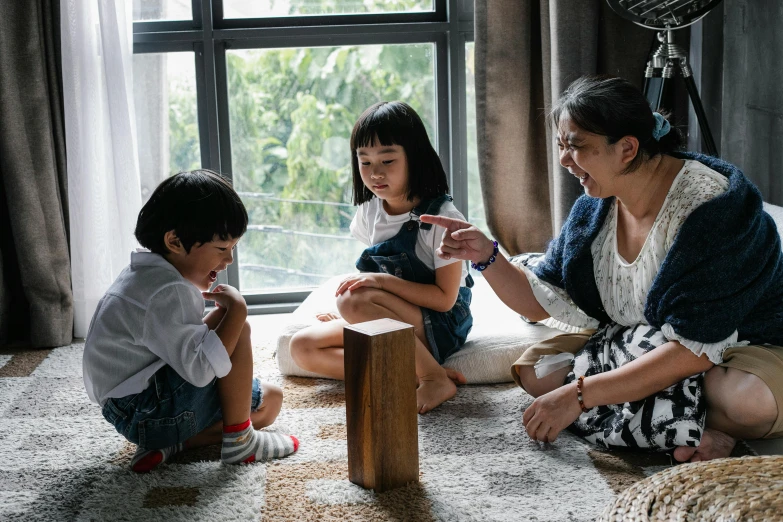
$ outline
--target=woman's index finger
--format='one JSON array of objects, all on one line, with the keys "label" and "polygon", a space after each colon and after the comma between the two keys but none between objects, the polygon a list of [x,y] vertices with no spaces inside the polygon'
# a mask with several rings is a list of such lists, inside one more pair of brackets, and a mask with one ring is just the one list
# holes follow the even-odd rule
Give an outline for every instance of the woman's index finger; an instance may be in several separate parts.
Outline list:
[{"label": "woman's index finger", "polygon": [[460,220],[443,216],[425,214],[419,217],[422,222],[436,225],[447,229],[450,231],[454,231],[469,227],[470,224]]}]

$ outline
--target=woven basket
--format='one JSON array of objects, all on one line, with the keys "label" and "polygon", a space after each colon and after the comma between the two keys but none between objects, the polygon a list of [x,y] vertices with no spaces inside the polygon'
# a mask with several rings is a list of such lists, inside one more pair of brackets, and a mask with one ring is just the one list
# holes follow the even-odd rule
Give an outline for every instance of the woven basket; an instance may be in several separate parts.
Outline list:
[{"label": "woven basket", "polygon": [[598,520],[615,522],[644,521],[783,521],[783,456],[747,456],[749,457],[717,459],[712,461],[682,464],[655,474],[638,482],[621,493],[612,504],[608,505]]}]

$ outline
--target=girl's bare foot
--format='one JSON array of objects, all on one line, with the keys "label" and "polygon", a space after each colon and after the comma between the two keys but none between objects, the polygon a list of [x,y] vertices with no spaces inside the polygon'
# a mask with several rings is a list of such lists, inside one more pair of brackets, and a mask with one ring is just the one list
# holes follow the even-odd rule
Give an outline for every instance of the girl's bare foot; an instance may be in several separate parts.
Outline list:
[{"label": "girl's bare foot", "polygon": [[[464,375],[460,372],[454,369],[444,367],[447,377],[456,385],[462,385],[467,384],[467,380]],[[417,389],[420,384],[420,380],[417,375],[416,383]]]},{"label": "girl's bare foot", "polygon": [[447,377],[457,385],[466,384],[467,381],[464,375],[460,372],[454,369],[444,367]]},{"label": "girl's bare foot", "polygon": [[695,462],[712,460],[712,459],[729,457],[737,441],[726,433],[707,428],[702,435],[700,446],[694,447],[685,446],[676,448],[673,454],[676,461],[683,462]]},{"label": "girl's bare foot", "polygon": [[435,408],[455,395],[457,390],[455,384],[445,371],[436,375],[420,376],[417,391],[417,401],[418,411],[420,414],[425,413]]}]

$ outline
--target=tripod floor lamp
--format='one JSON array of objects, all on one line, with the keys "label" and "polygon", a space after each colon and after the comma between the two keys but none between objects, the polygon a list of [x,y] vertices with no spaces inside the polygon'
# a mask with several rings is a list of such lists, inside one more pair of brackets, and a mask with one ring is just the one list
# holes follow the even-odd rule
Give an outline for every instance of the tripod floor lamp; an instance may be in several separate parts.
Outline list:
[{"label": "tripod floor lamp", "polygon": [[687,50],[674,42],[673,31],[693,24],[708,14],[721,0],[606,0],[612,9],[621,16],[643,27],[658,31],[658,40],[660,44],[650,57],[645,71],[644,94],[653,110],[662,109],[661,104],[671,79],[679,76],[683,80],[699,124],[706,152],[717,157],[718,151],[711,133],[688,59]]}]

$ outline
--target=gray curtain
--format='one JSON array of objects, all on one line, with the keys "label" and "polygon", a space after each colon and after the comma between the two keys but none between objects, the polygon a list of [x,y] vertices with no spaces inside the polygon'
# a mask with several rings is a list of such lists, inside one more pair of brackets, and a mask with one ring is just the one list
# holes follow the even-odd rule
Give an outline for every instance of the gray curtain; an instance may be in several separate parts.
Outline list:
[{"label": "gray curtain", "polygon": [[583,192],[577,180],[559,165],[552,127],[546,113],[570,82],[582,75],[604,73],[627,78],[641,88],[644,68],[656,32],[639,27],[615,14],[604,0],[476,0],[475,5],[475,43],[477,123],[480,177],[488,225],[491,232],[509,254],[530,251],[541,251],[560,229],[575,199]]},{"label": "gray curtain", "polygon": [[0,343],[21,342],[36,347],[64,346],[72,341],[73,315],[68,242],[66,170],[60,65],[59,0],[2,1],[0,11]]}]

